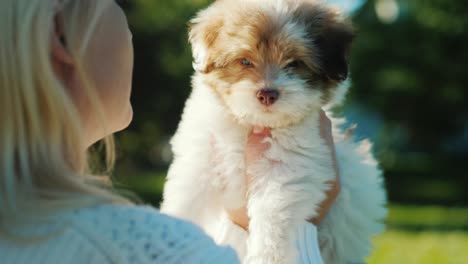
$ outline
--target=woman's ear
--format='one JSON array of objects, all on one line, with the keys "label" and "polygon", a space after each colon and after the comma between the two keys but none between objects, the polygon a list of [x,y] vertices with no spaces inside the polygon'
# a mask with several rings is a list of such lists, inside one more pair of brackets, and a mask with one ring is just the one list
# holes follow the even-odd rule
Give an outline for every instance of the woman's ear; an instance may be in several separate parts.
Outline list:
[{"label": "woman's ear", "polygon": [[54,65],[63,66],[73,66],[73,59],[66,46],[66,41],[64,31],[64,27],[63,16],[59,11],[54,18],[54,27],[51,36],[51,52],[52,60]]}]

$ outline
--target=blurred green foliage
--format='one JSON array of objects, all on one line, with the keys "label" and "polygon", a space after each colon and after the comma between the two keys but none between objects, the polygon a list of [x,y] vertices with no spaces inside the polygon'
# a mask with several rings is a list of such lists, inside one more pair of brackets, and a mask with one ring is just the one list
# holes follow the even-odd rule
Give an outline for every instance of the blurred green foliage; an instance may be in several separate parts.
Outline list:
[{"label": "blurred green foliage", "polygon": [[[357,134],[359,138],[371,138],[375,143],[375,153],[384,171],[390,201],[406,204],[468,205],[468,106],[466,102],[468,77],[467,71],[468,51],[468,21],[465,16],[468,12],[466,1],[426,0],[398,1],[398,17],[391,22],[380,19],[376,7],[381,2],[397,0],[369,0],[351,16],[359,33],[351,53],[352,88],[346,104],[338,112],[347,116],[350,121],[358,123]],[[161,196],[158,190],[163,181],[162,177],[145,177],[167,169],[170,156],[168,141],[175,130],[185,101],[190,91],[190,77],[192,72],[190,48],[187,39],[187,21],[211,1],[205,0],[133,0],[124,5],[134,35],[135,55],[134,87],[132,99],[135,113],[131,127],[117,136],[119,157],[115,178],[136,188],[143,186],[157,186],[152,190],[143,190],[144,196],[157,205]]]},{"label": "blurred green foliage", "polygon": [[409,203],[429,203],[466,204],[468,200],[466,189],[468,185],[468,107],[466,103],[468,75],[466,74],[468,55],[466,48],[468,44],[468,21],[465,17],[468,11],[468,5],[463,1],[427,0],[416,0],[412,1],[399,1],[399,18],[391,24],[382,23],[374,11],[376,1],[369,1],[354,15],[353,19],[359,31],[354,47],[351,62],[353,75],[353,86],[349,97],[351,104],[356,103],[375,113],[384,121],[375,138],[376,154],[384,170],[391,200]]},{"label": "blurred green foliage", "polygon": [[414,233],[391,230],[375,238],[375,249],[372,254],[367,260],[368,264],[451,264],[463,264],[467,262],[468,258],[468,233],[464,232],[450,232],[442,233],[429,231]]},{"label": "blurred green foliage", "polygon": [[443,231],[461,229],[468,230],[468,208],[456,207],[451,208],[436,206],[421,206],[399,205],[389,205],[389,213],[386,221],[389,228],[398,228],[416,231],[421,230],[430,229],[434,231],[436,230]]}]

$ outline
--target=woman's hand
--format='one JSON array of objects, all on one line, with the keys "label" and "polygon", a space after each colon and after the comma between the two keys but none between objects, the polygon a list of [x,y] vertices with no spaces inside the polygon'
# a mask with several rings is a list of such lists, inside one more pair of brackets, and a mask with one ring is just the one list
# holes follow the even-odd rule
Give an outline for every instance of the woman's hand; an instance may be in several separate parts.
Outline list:
[{"label": "woman's hand", "polygon": [[[254,127],[249,135],[246,146],[245,157],[245,164],[246,168],[248,167],[257,160],[263,157],[264,152],[269,149],[270,143],[263,141],[267,137],[271,137],[270,129],[265,129],[258,127]],[[246,230],[248,230],[249,220],[247,213],[246,207],[235,210],[227,210],[227,211],[232,222],[236,224]],[[247,185],[249,184],[251,179],[250,175],[246,175],[246,181]]]},{"label": "woman's hand", "polygon": [[332,124],[330,120],[326,115],[324,111],[321,111],[320,116],[320,135],[330,149],[331,153],[332,162],[335,173],[335,180],[330,182],[329,183],[331,187],[326,193],[327,197],[325,201],[323,201],[318,210],[318,216],[309,221],[316,225],[320,224],[325,217],[331,207],[333,203],[336,199],[341,189],[339,173],[339,168],[337,163],[335,147],[333,138],[332,133]]},{"label": "woman's hand", "polygon": [[[332,133],[332,126],[331,122],[323,111],[320,112],[320,135],[325,141],[331,152],[331,157],[336,177],[334,181],[330,182],[331,187],[327,192],[327,197],[325,201],[323,201],[318,211],[318,216],[308,221],[316,225],[318,225],[323,220],[331,206],[337,197],[340,191],[339,169],[338,168],[336,159],[335,148]],[[269,149],[270,145],[268,142],[264,142],[264,139],[271,136],[270,130],[261,128],[255,127],[249,136],[246,148],[245,156],[246,162],[246,167],[263,157],[264,152]],[[228,214],[231,220],[236,224],[246,230],[248,230],[249,219],[247,215],[247,211],[245,207],[235,210],[228,210]],[[246,174],[248,185],[250,181],[250,176]]]}]

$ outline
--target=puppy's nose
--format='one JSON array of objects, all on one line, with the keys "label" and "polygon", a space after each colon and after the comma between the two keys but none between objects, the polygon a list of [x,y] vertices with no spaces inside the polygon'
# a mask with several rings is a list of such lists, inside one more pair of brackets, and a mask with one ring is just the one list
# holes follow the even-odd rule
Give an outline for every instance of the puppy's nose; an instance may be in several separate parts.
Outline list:
[{"label": "puppy's nose", "polygon": [[278,99],[280,94],[279,93],[276,89],[266,88],[259,90],[256,95],[256,96],[260,102],[261,103],[264,105],[269,106],[275,103]]}]

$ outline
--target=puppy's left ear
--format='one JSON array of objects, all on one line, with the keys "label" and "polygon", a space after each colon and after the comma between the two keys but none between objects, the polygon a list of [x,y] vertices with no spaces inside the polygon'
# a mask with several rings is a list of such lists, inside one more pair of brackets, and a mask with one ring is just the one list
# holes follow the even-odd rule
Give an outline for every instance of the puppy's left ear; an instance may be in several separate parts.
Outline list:
[{"label": "puppy's left ear", "polygon": [[193,66],[196,71],[203,73],[208,73],[213,67],[213,61],[214,59],[212,55],[220,30],[223,24],[223,20],[216,7],[216,2],[213,5],[198,13],[196,17],[189,22],[189,41],[192,47],[193,61]]},{"label": "puppy's left ear", "polygon": [[323,76],[328,80],[340,82],[346,80],[348,76],[348,58],[350,47],[354,38],[355,34],[351,24],[336,17],[333,17],[329,20],[325,20],[322,30],[315,40],[315,44],[318,49],[321,67]]}]

